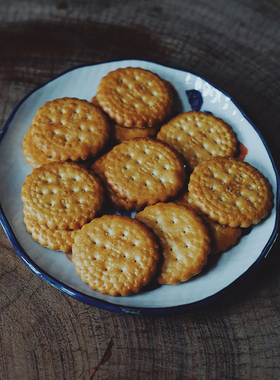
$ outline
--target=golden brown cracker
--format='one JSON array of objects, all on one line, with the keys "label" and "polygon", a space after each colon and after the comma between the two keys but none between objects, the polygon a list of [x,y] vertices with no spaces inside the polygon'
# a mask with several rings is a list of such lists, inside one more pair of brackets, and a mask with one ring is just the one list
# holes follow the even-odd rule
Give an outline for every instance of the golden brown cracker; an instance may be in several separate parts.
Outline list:
[{"label": "golden brown cracker", "polygon": [[148,127],[153,127],[163,121],[170,113],[173,102],[172,94],[168,85],[156,74],[141,68],[136,68],[128,67],[109,72],[106,76],[102,78],[98,87],[96,97],[99,104],[106,113],[120,125],[127,127],[135,127],[139,128]]},{"label": "golden brown cracker", "polygon": [[82,281],[89,284],[90,288],[98,291],[101,293],[115,296],[119,295],[126,296],[132,293],[136,293],[145,285],[149,283],[156,271],[159,258],[158,249],[158,245],[155,237],[149,229],[143,224],[127,216],[113,215],[105,215],[100,218],[96,218],[82,228],[80,232],[76,235],[72,250],[73,251],[72,260],[75,265],[76,271],[81,277]]},{"label": "golden brown cracker", "polygon": [[95,217],[101,209],[104,201],[104,189],[99,180],[93,173],[82,166],[71,162],[66,162],[62,163],[50,163],[33,170],[33,172],[27,176],[25,182],[22,186],[22,193],[21,198],[24,203],[24,214],[27,218],[36,220],[41,225],[46,225],[52,229],[75,229],[80,227]]},{"label": "golden brown cracker", "polygon": [[166,124],[162,126],[157,136],[158,139],[165,142],[182,154],[192,169],[198,164],[215,156],[234,156],[237,150],[237,139],[231,127],[221,119],[214,116],[213,115],[200,112],[189,111],[178,115],[172,119]]},{"label": "golden brown cracker", "polygon": [[93,104],[97,107],[99,107],[102,111],[102,109],[99,104],[97,100],[97,99],[96,95],[92,97],[91,102]]},{"label": "golden brown cracker", "polygon": [[211,241],[211,254],[218,254],[222,253],[226,251],[230,248],[236,245],[238,241],[242,234],[242,229],[238,227],[233,228],[228,226],[222,225],[211,220],[207,217],[203,215],[203,220],[208,228]]},{"label": "golden brown cracker", "polygon": [[104,173],[105,171],[105,164],[106,158],[108,153],[105,153],[94,162],[91,167],[91,170],[97,174],[101,180],[106,190],[107,200],[111,203],[113,207],[119,210],[128,210],[126,211],[138,210],[142,208],[138,206],[136,202],[130,202],[124,199],[120,198],[118,194],[117,193],[113,191],[112,187],[108,184],[107,179]]},{"label": "golden brown cracker", "polygon": [[32,137],[32,130],[33,126],[31,125],[26,133],[22,142],[23,156],[24,154],[25,160],[29,165],[30,165],[32,169],[39,167],[44,164],[51,162],[56,161],[53,157],[47,156],[43,151],[38,148],[34,141]]},{"label": "golden brown cracker", "polygon": [[182,160],[179,154],[164,143],[148,138],[136,138],[131,140],[127,140],[116,146],[108,153],[105,162],[105,175],[109,184],[116,193],[122,198],[130,202],[135,202],[140,206],[147,204],[153,204],[159,201],[164,201],[177,194],[184,184],[186,177],[185,168]]},{"label": "golden brown cracker", "polygon": [[211,254],[216,254],[224,252],[236,244],[242,233],[242,229],[238,227],[234,228],[228,226],[222,225],[209,219],[207,215],[203,214],[198,207],[194,204],[189,195],[188,190],[185,190],[176,200],[176,204],[182,204],[193,209],[200,216],[203,218],[204,222],[208,228],[209,233],[211,240]]},{"label": "golden brown cracker", "polygon": [[155,126],[150,128],[127,128],[117,124],[113,124],[111,128],[111,133],[113,138],[117,143],[121,143],[123,141],[138,137],[155,137],[160,128],[159,124]]},{"label": "golden brown cracker", "polygon": [[41,225],[35,220],[25,217],[24,220],[27,232],[31,234],[33,240],[37,241],[41,245],[52,250],[66,252],[71,252],[72,248],[72,244],[74,243],[74,239],[79,229],[71,230],[65,230],[51,229],[45,225]]},{"label": "golden brown cracker", "polygon": [[222,157],[216,157],[202,163],[196,167],[190,177],[190,181],[188,187],[191,199],[200,210],[209,216],[209,218],[223,225],[227,225],[231,227],[248,227],[252,224],[257,224],[262,219],[266,217],[272,206],[272,194],[271,187],[269,183],[262,173],[248,163],[234,158]]},{"label": "golden brown cracker", "polygon": [[[137,137],[155,137],[158,132],[160,128],[160,124],[156,125],[153,127],[148,127],[138,128],[134,127],[128,128],[118,124],[112,119],[109,116],[108,119],[110,126],[110,134],[111,140],[114,144],[117,143],[121,143],[122,141],[131,139]],[[96,95],[92,98],[92,103],[101,109],[102,109],[98,103]]]},{"label": "golden brown cracker", "polygon": [[210,238],[206,227],[202,220],[194,211],[187,207],[171,202],[169,203],[159,203],[147,207],[136,215],[135,218],[146,224],[158,237],[163,251],[163,262],[158,275],[157,281],[162,284],[177,284],[188,280],[195,275],[201,272],[202,267],[207,263],[207,256],[210,251]]},{"label": "golden brown cracker", "polygon": [[71,160],[76,161],[80,159],[85,160],[90,156],[96,156],[104,147],[109,138],[109,125],[106,117],[102,111],[91,103],[84,100],[73,98],[62,98],[53,100],[45,103],[37,112],[33,120],[32,136],[37,147],[47,155],[61,161]]}]

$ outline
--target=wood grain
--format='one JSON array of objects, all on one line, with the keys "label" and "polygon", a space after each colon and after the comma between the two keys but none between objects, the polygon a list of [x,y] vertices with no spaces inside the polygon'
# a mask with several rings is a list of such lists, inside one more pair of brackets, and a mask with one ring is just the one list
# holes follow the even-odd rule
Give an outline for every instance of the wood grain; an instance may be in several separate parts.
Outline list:
[{"label": "wood grain", "polygon": [[[280,244],[278,239],[267,257],[251,275],[238,282],[227,295],[204,307],[181,315],[147,318],[130,315],[119,315],[83,304],[55,289],[31,272],[14,251],[2,228],[0,230],[0,379],[6,379],[161,379],[280,379]],[[277,0],[219,0],[212,2],[205,0],[163,0],[159,2],[155,0],[106,0],[88,1],[84,0],[6,1],[0,0],[0,127],[3,127],[10,113],[19,100],[30,91],[67,69],[86,64],[133,58],[153,61],[200,75],[225,91],[239,104],[245,113],[259,129],[268,145],[279,171],[280,163],[279,93],[280,73],[280,6]]]}]

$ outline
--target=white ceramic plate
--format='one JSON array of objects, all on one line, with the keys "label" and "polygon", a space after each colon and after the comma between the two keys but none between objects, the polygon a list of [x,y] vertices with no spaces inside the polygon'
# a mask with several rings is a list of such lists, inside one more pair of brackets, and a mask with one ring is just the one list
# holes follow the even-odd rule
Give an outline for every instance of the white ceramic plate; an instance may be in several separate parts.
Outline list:
[{"label": "white ceramic plate", "polygon": [[[78,68],[66,72],[24,97],[11,113],[0,135],[0,190],[1,222],[15,250],[29,268],[42,278],[63,292],[83,302],[119,313],[133,313],[141,315],[159,315],[177,313],[213,300],[245,273],[256,265],[267,253],[277,235],[279,207],[279,177],[270,153],[259,132],[246,117],[230,97],[200,77],[187,72],[177,70],[149,62],[131,60],[106,63]],[[175,286],[171,285],[156,286],[152,284],[135,295],[124,297],[115,297],[104,295],[90,289],[75,272],[74,266],[64,253],[51,251],[34,242],[26,231],[23,221],[23,205],[21,201],[21,186],[31,169],[22,156],[21,142],[32,121],[37,109],[50,100],[63,97],[76,97],[90,101],[97,89],[100,79],[110,71],[128,66],[145,68],[157,73],[175,87],[179,96],[175,106],[175,112],[187,111],[192,109],[210,112],[223,119],[232,126],[239,140],[248,150],[245,160],[260,170],[267,177],[273,188],[274,196],[274,207],[268,219],[256,226],[242,238],[238,245],[223,254],[200,274],[189,281]]]}]

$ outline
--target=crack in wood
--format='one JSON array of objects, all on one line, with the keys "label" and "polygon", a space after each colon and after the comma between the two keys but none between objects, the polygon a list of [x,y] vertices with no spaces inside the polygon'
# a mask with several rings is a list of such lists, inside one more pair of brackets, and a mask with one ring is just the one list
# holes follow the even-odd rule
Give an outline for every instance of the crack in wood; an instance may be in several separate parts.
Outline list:
[{"label": "crack in wood", "polygon": [[114,344],[113,338],[112,337],[103,356],[97,366],[93,368],[94,370],[90,377],[90,380],[93,380],[97,372],[102,365],[103,365],[111,358],[112,354],[112,348]]}]

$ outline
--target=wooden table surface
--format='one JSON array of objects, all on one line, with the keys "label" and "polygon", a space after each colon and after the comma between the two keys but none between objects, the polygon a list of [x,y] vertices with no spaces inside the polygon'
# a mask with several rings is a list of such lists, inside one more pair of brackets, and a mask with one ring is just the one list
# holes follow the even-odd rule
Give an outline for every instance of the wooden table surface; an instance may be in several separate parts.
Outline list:
[{"label": "wooden table surface", "polygon": [[[276,241],[268,256],[255,271],[225,296],[207,306],[178,315],[159,317],[141,317],[133,315],[121,315],[84,304],[57,290],[31,272],[18,257],[1,227],[0,235],[0,379],[7,379],[168,379],[280,379],[280,241]],[[268,145],[279,171],[280,167],[280,3],[276,0],[195,0],[117,0],[27,0],[0,0],[0,129],[4,124],[13,108],[27,93],[65,70],[78,66],[132,58],[146,60],[195,73],[222,89],[232,97],[260,131]]]}]

